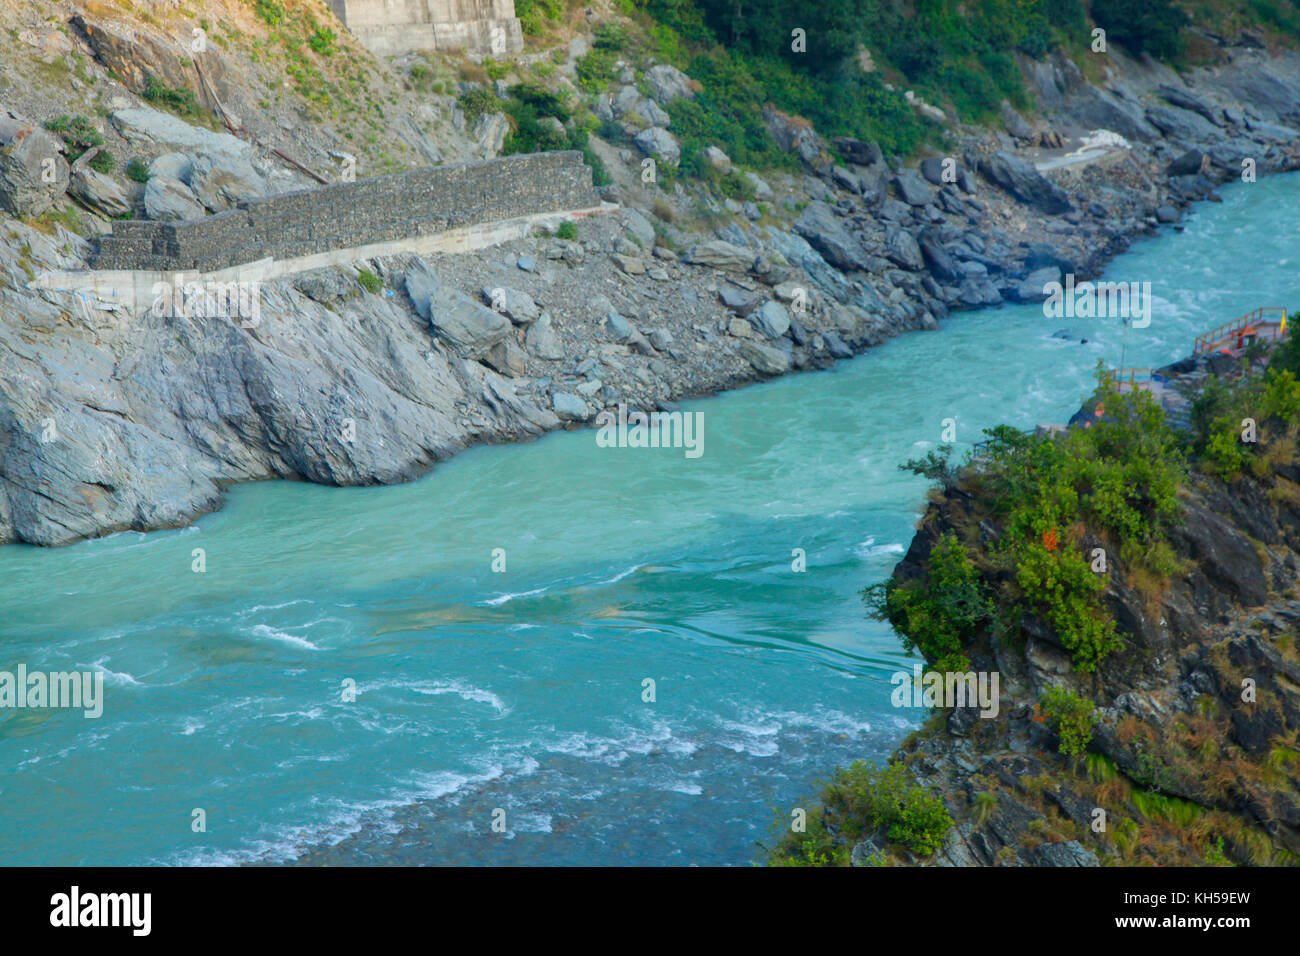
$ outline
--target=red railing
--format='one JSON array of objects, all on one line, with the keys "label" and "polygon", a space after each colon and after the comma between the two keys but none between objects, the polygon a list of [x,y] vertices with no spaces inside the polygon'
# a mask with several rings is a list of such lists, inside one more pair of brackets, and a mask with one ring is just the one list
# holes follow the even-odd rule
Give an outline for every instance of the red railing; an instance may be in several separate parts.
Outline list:
[{"label": "red railing", "polygon": [[1200,335],[1195,340],[1194,353],[1200,353],[1212,350],[1216,344],[1230,338],[1233,333],[1255,324],[1265,324],[1270,328],[1258,330],[1256,337],[1276,339],[1283,337],[1287,318],[1285,307],[1260,307],[1247,314]]}]

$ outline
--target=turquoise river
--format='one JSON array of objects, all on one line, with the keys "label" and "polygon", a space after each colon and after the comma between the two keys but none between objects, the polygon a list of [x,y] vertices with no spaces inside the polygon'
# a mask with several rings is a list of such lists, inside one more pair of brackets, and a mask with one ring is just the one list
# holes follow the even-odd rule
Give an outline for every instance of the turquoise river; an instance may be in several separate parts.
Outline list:
[{"label": "turquoise river", "polygon": [[[1152,323],[1126,332],[1117,320],[1047,319],[1036,305],[955,314],[938,332],[909,334],[843,364],[684,404],[704,416],[704,455],[691,460],[679,449],[598,448],[593,429],[553,434],[527,445],[473,448],[408,485],[354,490],[273,481],[232,488],[225,508],[182,530],[120,534],[59,549],[0,547],[0,670],[102,670],[105,712],[96,720],[65,709],[0,713],[0,860],[7,864],[331,863],[745,865],[756,861],[777,816],[800,804],[837,763],[883,759],[925,713],[890,707],[891,673],[912,668],[894,633],[865,616],[858,592],[887,575],[909,542],[926,486],[897,465],[939,443],[944,419],[955,419],[959,447],[996,423],[1064,422],[1087,396],[1097,363],[1156,366],[1187,354],[1196,333],[1261,305],[1295,305],[1300,250],[1300,174],[1225,187],[1223,203],[1197,206],[1182,231],[1143,240],[1111,264],[1106,278],[1152,283]],[[1086,345],[1051,336],[1064,326],[1090,339]],[[191,571],[193,548],[205,550],[206,572]],[[505,572],[492,570],[496,548],[505,549]],[[806,553],[806,572],[792,569],[796,548]]]}]

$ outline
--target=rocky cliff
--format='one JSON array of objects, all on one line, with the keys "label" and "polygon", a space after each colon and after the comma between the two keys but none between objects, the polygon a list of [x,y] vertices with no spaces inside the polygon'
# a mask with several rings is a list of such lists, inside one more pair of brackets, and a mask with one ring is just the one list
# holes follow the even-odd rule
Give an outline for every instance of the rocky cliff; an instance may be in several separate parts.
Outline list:
[{"label": "rocky cliff", "polygon": [[917,856],[878,831],[843,848],[854,864],[887,862],[938,865],[1292,865],[1300,861],[1300,473],[1295,424],[1273,418],[1249,468],[1225,481],[1194,464],[1180,477],[1164,540],[1169,549],[1157,573],[1140,554],[1091,521],[1081,521],[1058,540],[1054,530],[1043,534],[1048,549],[1078,552],[1099,583],[1095,620],[1113,627],[1117,642],[1092,670],[1083,665],[1061,609],[1079,592],[1060,587],[1046,606],[1035,600],[1033,582],[1009,555],[1017,516],[986,479],[987,463],[978,457],[936,489],[907,554],[895,569],[890,588],[936,584],[935,550],[954,540],[970,555],[977,581],[993,607],[962,635],[960,652],[972,671],[1000,675],[1000,703],[995,717],[972,706],[942,707],[895,755],[910,779],[940,797],[951,819],[934,854]]}]

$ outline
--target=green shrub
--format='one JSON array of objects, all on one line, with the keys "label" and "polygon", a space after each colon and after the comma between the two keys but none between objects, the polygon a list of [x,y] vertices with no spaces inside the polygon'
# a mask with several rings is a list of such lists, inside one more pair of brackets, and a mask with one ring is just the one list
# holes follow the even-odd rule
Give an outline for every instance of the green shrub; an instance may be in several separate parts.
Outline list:
[{"label": "green shrub", "polygon": [[502,111],[503,105],[493,92],[483,87],[475,87],[459,95],[458,102],[465,115],[467,124],[472,126],[480,116],[489,113]]},{"label": "green shrub", "polygon": [[141,95],[146,100],[183,116],[191,116],[200,113],[200,108],[193,92],[187,89],[180,89],[168,87],[152,74],[147,74],[144,89]]},{"label": "green shrub", "polygon": [[903,764],[894,764],[882,769],[858,761],[845,768],[838,768],[823,789],[819,805],[808,813],[807,832],[785,834],[774,855],[773,862],[779,865],[831,865],[846,863],[851,844],[881,831],[893,842],[919,856],[928,856],[940,849],[953,822],[942,801],[912,780]]},{"label": "green shrub", "polygon": [[875,618],[888,621],[899,632],[906,650],[918,649],[937,671],[968,670],[968,662],[963,653],[964,647],[978,628],[991,618],[993,608],[979,574],[963,546],[953,533],[948,533],[934,545],[927,560],[927,577],[923,580],[901,583],[894,580],[867,588],[862,594]]},{"label": "green shrub", "polygon": [[578,235],[577,225],[570,221],[563,221],[556,231],[556,235],[559,239],[572,241],[577,239]]},{"label": "green shrub", "polygon": [[368,269],[360,269],[356,278],[358,282],[366,292],[373,294],[377,293],[382,289],[384,284],[381,278],[375,273]]},{"label": "green shrub", "polygon": [[1188,15],[1168,0],[1093,0],[1091,12],[1095,23],[1106,30],[1108,41],[1119,44],[1135,55],[1148,53],[1159,59],[1176,61],[1182,54],[1185,45],[1180,30],[1191,22]]},{"label": "green shrub", "polygon": [[90,168],[102,174],[108,174],[115,168],[115,160],[112,154],[106,150],[102,149],[89,160],[88,165]]},{"label": "green shrub", "polygon": [[278,26],[283,22],[285,14],[283,0],[253,0],[254,13],[269,26]]},{"label": "green shrub", "polygon": [[1300,418],[1300,384],[1291,370],[1270,368],[1266,374],[1266,387],[1263,396],[1261,418],[1279,417],[1289,422],[1293,422]]},{"label": "green shrub", "polygon": [[333,55],[337,50],[336,42],[338,37],[330,28],[318,28],[308,39],[308,46],[319,55],[327,57]]},{"label": "green shrub", "polygon": [[1095,705],[1092,701],[1081,699],[1066,689],[1053,687],[1044,691],[1039,700],[1039,707],[1048,725],[1059,737],[1061,755],[1072,756],[1083,753],[1090,742],[1097,718]]},{"label": "green shrub", "polygon": [[135,182],[143,184],[148,182],[150,175],[148,164],[137,158],[129,161],[126,167],[126,174],[128,178]]},{"label": "green shrub", "polygon": [[70,117],[64,114],[44,123],[45,128],[59,136],[67,148],[67,159],[72,163],[89,149],[104,144],[104,138],[91,121],[80,115]]},{"label": "green shrub", "polygon": [[594,48],[574,61],[578,86],[591,93],[598,93],[607,89],[612,81],[612,75],[614,64],[618,59],[617,53],[608,49]]}]

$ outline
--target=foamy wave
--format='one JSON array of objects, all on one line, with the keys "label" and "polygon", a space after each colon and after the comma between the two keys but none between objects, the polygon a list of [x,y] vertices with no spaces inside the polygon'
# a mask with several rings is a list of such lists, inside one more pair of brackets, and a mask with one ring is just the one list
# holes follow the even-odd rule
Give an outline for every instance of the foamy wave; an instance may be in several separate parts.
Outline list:
[{"label": "foamy wave", "polygon": [[250,630],[253,636],[268,638],[298,647],[315,651],[322,649],[310,641],[287,632],[264,624],[257,624]]},{"label": "foamy wave", "polygon": [[535,589],[523,592],[511,593],[504,593],[495,597],[479,602],[479,606],[498,606],[519,598],[532,596],[544,593],[548,589],[545,587]]}]

